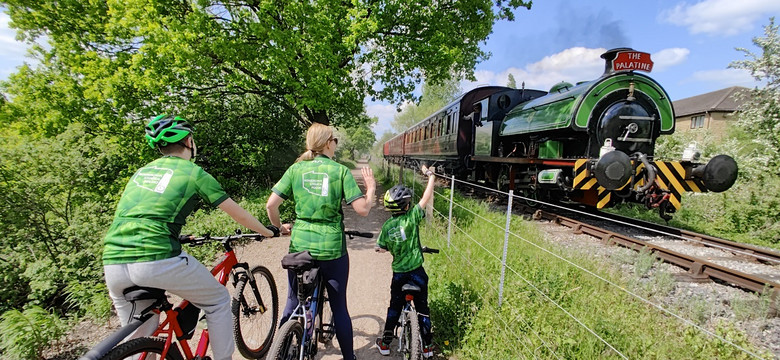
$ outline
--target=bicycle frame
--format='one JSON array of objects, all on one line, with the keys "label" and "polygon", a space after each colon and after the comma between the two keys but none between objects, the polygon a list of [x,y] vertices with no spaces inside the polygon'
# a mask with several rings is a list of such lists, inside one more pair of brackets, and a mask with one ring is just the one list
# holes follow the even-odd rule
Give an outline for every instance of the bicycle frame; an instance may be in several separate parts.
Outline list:
[{"label": "bicycle frame", "polygon": [[[179,309],[183,309],[191,303],[184,299],[176,308],[165,310],[166,317],[160,324],[155,331],[152,336],[165,336],[166,340],[164,350],[160,357],[165,358],[173,342],[173,336],[175,335],[185,359],[191,359],[196,357],[202,358],[206,356],[206,352],[209,344],[209,338],[208,329],[203,329],[194,352],[187,339],[181,339],[183,332],[178,322],[177,317]],[[223,242],[226,250],[221,259],[211,271],[220,284],[226,285],[231,272],[234,286],[242,276],[247,276],[249,270],[249,266],[247,262],[238,263],[237,258],[234,251],[228,242]],[[265,304],[259,304],[262,312],[266,311]],[[248,280],[253,283],[255,281],[253,277],[248,276]],[[160,314],[161,310],[153,309],[155,313]],[[240,297],[245,306],[246,300]],[[255,295],[260,299],[259,293]]]},{"label": "bicycle frame", "polygon": [[[313,346],[316,347],[316,342],[312,343],[314,333],[318,330],[313,327],[316,317],[320,314],[322,304],[319,303],[320,295],[324,287],[324,282],[318,277],[316,286],[307,304],[307,298],[298,297],[298,304],[294,310],[288,321],[302,321],[303,325],[303,340],[300,346],[299,360],[303,360],[305,355],[307,355],[311,352],[309,348]],[[302,283],[302,276],[297,275],[299,287]],[[306,317],[307,312],[310,316],[311,320]]]},{"label": "bicycle frame", "polygon": [[406,294],[406,303],[401,313],[401,317],[399,319],[399,323],[402,324],[398,327],[401,336],[395,336],[399,339],[398,352],[402,354],[405,347],[404,339],[405,341],[404,336],[406,324],[406,320],[409,316],[409,312],[413,307],[413,296]]}]

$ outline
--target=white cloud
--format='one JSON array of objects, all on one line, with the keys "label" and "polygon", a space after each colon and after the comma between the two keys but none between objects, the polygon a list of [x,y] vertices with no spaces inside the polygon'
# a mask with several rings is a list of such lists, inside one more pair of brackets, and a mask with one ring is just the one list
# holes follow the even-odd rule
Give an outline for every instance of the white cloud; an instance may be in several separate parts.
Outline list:
[{"label": "white cloud", "polygon": [[690,50],[686,48],[667,48],[650,55],[654,63],[653,68],[654,71],[663,71],[668,68],[679,64],[684,62],[688,57]]},{"label": "white cloud", "polygon": [[579,47],[574,47],[546,57],[537,62],[529,64],[522,68],[510,67],[499,73],[486,70],[475,71],[476,82],[465,81],[460,85],[464,92],[483,85],[498,85],[503,86],[507,84],[509,74],[513,75],[519,88],[523,82],[527,88],[547,90],[553,85],[562,81],[574,83],[584,80],[597,78],[604,71],[604,60],[599,57],[607,50],[602,48],[594,49]]},{"label": "white cloud", "polygon": [[780,12],[780,0],[704,0],[691,5],[684,3],[679,4],[673,8],[662,11],[658,20],[686,27],[691,34],[727,35],[733,35],[750,30],[754,27],[755,22]]},{"label": "white cloud", "polygon": [[23,64],[28,45],[15,39],[16,30],[9,28],[10,17],[4,12],[0,10],[0,49],[2,49],[3,55],[0,59],[0,79],[5,79],[19,66]]},{"label": "white cloud", "polygon": [[684,82],[701,82],[714,83],[721,87],[739,86],[754,87],[759,85],[746,69],[723,69],[721,70],[707,70],[694,72],[689,78],[684,80]]},{"label": "white cloud", "polygon": [[398,112],[395,105],[381,102],[367,102],[366,111],[369,116],[378,118],[378,122],[373,127],[374,133],[380,136],[387,131],[392,131],[391,123]]}]

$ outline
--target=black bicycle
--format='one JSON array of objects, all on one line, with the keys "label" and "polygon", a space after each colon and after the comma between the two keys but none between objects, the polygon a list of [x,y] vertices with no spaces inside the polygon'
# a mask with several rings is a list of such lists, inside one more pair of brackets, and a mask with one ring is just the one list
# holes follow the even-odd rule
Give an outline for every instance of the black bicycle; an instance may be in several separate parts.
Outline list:
[{"label": "black bicycle", "polygon": [[[282,325],[273,341],[269,355],[269,359],[280,360],[296,360],[313,359],[317,352],[317,342],[328,343],[335,335],[335,331],[332,313],[329,306],[324,281],[308,251],[285,255],[282,261],[283,268],[293,270],[296,274],[298,304],[289,319]],[[355,231],[344,231],[351,240],[355,236],[359,237],[372,238],[374,234]]]},{"label": "black bicycle", "polygon": [[[152,305],[142,310],[133,320],[97,345],[78,360],[153,359],[205,359],[209,341],[208,331],[203,331],[194,350],[188,343],[194,334],[201,310],[185,300],[175,307],[169,302],[163,289],[134,286],[124,291],[125,298],[132,303],[139,300],[155,300]],[[221,242],[225,250],[223,258],[211,271],[224,286],[230,278],[235,289],[231,305],[234,321],[234,331],[236,347],[243,356],[251,359],[262,358],[268,351],[271,340],[275,332],[278,318],[278,299],[275,281],[270,271],[262,266],[249,267],[248,263],[238,263],[235,253],[232,247],[232,242],[244,238],[261,241],[265,238],[258,234],[238,234],[225,237],[212,237],[208,236],[197,238],[182,237],[179,241],[183,244],[200,245],[208,242],[217,241]],[[133,339],[121,344],[120,342],[156,314],[165,313],[165,318],[159,325],[152,336]]]},{"label": "black bicycle", "polygon": [[[419,322],[419,315],[414,305],[414,296],[422,290],[417,285],[411,284],[404,284],[402,287],[402,293],[404,294],[406,302],[401,313],[398,326],[394,329],[394,337],[399,338],[399,344],[398,351],[402,354],[404,359],[415,360],[423,359],[423,345],[421,328]],[[423,247],[422,253],[439,253],[438,249]],[[400,337],[395,333],[400,328]]]}]

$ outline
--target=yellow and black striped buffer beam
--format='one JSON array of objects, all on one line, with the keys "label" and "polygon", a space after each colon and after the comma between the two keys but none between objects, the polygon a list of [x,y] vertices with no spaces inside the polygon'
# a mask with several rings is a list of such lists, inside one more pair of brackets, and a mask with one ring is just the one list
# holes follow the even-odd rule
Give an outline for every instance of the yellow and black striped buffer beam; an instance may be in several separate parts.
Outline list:
[{"label": "yellow and black striped buffer beam", "polygon": [[598,188],[598,194],[597,209],[601,209],[607,206],[610,202],[612,198],[612,191],[609,191],[604,188],[600,186]]},{"label": "yellow and black striped buffer beam", "polygon": [[655,161],[654,163],[657,170],[656,178],[656,182],[661,188],[670,192],[670,196],[669,200],[675,209],[679,210],[681,206],[680,198],[683,192],[707,192],[706,188],[700,179],[685,179],[685,168],[678,162],[671,162]]},{"label": "yellow and black striped buffer beam", "polygon": [[588,190],[592,188],[597,185],[597,179],[591,176],[588,166],[589,159],[579,159],[575,161],[574,171],[574,175],[573,188],[581,190]]}]

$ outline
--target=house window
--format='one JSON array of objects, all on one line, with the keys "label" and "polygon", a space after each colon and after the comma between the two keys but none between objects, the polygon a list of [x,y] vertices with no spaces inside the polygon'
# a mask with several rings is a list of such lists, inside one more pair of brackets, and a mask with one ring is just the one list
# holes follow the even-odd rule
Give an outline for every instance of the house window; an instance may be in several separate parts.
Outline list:
[{"label": "house window", "polygon": [[704,127],[704,122],[705,116],[703,115],[699,115],[697,116],[693,116],[691,119],[691,129],[702,128]]}]

